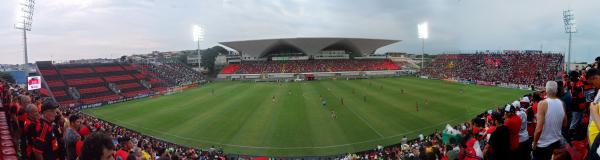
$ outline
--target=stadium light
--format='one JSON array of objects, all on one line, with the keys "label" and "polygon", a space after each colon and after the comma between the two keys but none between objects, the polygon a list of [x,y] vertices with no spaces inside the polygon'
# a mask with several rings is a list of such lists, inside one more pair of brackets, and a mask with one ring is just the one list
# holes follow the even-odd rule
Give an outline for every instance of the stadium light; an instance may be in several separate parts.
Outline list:
[{"label": "stadium light", "polygon": [[31,31],[32,20],[35,2],[35,0],[20,0],[18,3],[16,11],[17,11],[16,16],[15,28],[23,31],[24,51],[24,63],[26,64],[28,63],[27,42],[27,37],[26,35],[27,31]]},{"label": "stadium light", "polygon": [[204,35],[204,30],[198,25],[193,25],[193,40],[196,41],[203,41]]},{"label": "stadium light", "polygon": [[418,25],[418,37],[421,39],[427,39],[428,37],[428,23],[426,22],[424,22]]},{"label": "stadium light", "polygon": [[571,58],[571,52],[572,38],[572,34],[577,32],[576,27],[576,25],[574,15],[572,10],[566,10],[564,11],[563,12],[563,19],[565,26],[565,33],[569,34],[569,39],[568,50],[567,59],[566,70],[567,74],[570,70]]},{"label": "stadium light", "polygon": [[425,41],[428,37],[429,33],[428,32],[428,23],[426,22],[422,22],[424,23],[418,24],[418,38],[422,39],[422,47],[421,70],[423,69],[424,65],[424,45]]},{"label": "stadium light", "polygon": [[200,42],[204,40],[204,30],[198,25],[193,25],[193,29],[192,34],[193,32],[193,38],[196,43],[197,41],[197,54],[198,70],[199,72],[201,67],[200,64],[200,57],[201,59],[200,50]]}]

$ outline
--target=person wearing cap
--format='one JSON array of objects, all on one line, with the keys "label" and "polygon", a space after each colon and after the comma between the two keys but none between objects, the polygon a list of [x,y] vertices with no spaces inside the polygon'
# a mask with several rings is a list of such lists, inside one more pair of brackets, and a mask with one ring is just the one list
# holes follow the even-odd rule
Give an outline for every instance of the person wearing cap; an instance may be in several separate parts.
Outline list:
[{"label": "person wearing cap", "polygon": [[[591,120],[590,120],[588,128],[588,133],[589,143],[591,147],[589,157],[591,159],[600,159],[600,156],[596,152],[600,144],[600,143],[597,137],[600,132],[600,115],[599,111],[600,103],[600,92],[598,92],[592,102],[591,102],[589,107]],[[600,89],[600,70],[596,69],[591,69],[586,72],[586,78],[588,83],[592,84],[595,89]]]},{"label": "person wearing cap", "polygon": [[553,151],[561,146],[560,140],[563,138],[561,131],[563,128],[567,127],[567,120],[565,112],[564,105],[557,95],[559,91],[557,82],[553,81],[548,81],[546,84],[546,94],[547,98],[539,103],[537,115],[537,125],[534,133],[534,137],[532,145],[534,160],[546,160],[551,159]]},{"label": "person wearing cap", "polygon": [[[40,120],[38,126],[34,125],[30,125],[29,133],[30,138],[33,139],[32,144],[32,158],[38,160],[53,160],[61,157],[59,151],[60,151],[62,146],[58,144],[58,138],[60,138],[60,134],[58,126],[53,123],[59,114],[58,106],[55,102],[47,101],[42,105],[41,110],[42,115]],[[40,127],[39,131],[35,128]]]},{"label": "person wearing cap", "polygon": [[524,104],[519,101],[515,101],[511,104],[516,107],[516,114],[519,118],[520,116],[521,123],[519,133],[519,147],[518,151],[519,159],[525,159],[529,160],[531,159],[530,155],[531,151],[531,145],[530,147],[531,142],[527,129],[527,116],[526,111],[521,104]]},{"label": "person wearing cap", "polygon": [[118,160],[126,160],[129,155],[130,152],[133,148],[134,147],[133,142],[132,142],[130,137],[124,136],[119,138],[118,139],[118,143],[119,141],[120,148],[115,154],[115,159]]},{"label": "person wearing cap", "polygon": [[77,159],[78,155],[76,153],[76,145],[79,140],[81,140],[81,137],[78,131],[80,127],[82,122],[81,118],[78,115],[74,114],[70,116],[69,117],[69,128],[67,128],[65,134],[64,139],[66,151],[66,159],[69,160],[73,160]]},{"label": "person wearing cap", "polygon": [[510,143],[510,149],[511,153],[516,154],[518,150],[519,146],[519,133],[521,126],[521,119],[520,117],[516,115],[516,109],[515,107],[511,105],[507,105],[505,108],[505,120],[504,125],[509,129]]}]

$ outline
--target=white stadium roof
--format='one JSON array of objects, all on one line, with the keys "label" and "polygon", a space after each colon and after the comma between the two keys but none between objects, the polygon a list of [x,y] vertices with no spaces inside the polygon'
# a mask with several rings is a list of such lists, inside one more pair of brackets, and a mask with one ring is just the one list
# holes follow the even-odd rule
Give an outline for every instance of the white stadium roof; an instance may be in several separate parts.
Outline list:
[{"label": "white stadium roof", "polygon": [[236,50],[241,53],[245,57],[261,57],[277,48],[285,47],[299,51],[307,55],[315,55],[326,49],[331,48],[341,49],[350,51],[354,54],[360,54],[361,57],[369,54],[373,54],[377,49],[394,43],[400,42],[400,40],[378,39],[354,38],[316,38],[290,38],[272,39],[252,40],[221,42],[219,43],[225,46]]}]

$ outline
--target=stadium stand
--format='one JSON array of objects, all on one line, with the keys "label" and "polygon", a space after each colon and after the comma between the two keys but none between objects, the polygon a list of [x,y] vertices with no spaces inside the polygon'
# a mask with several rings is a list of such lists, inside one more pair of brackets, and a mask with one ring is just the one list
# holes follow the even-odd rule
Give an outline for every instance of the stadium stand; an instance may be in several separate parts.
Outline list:
[{"label": "stadium stand", "polygon": [[[89,104],[101,102],[117,100],[123,97],[134,97],[138,95],[148,94],[154,92],[163,92],[167,90],[165,85],[158,79],[154,76],[141,73],[136,65],[128,63],[110,62],[112,63],[97,63],[53,64],[50,62],[37,62],[40,73],[43,77],[48,88],[43,88],[60,104],[66,106],[70,106],[78,104]],[[150,89],[141,84],[144,80],[151,84]],[[111,83],[118,87],[111,89]],[[70,87],[76,89],[70,91]],[[72,92],[77,91],[77,93]]]},{"label": "stadium stand", "polygon": [[525,53],[524,51],[506,51],[503,53],[488,53],[482,52],[474,54],[446,54],[438,55],[432,62],[430,66],[426,67],[423,71],[424,74],[434,78],[456,78],[470,80],[475,80],[493,82],[499,82],[528,85],[541,86],[548,80],[552,80],[559,75],[560,68],[563,62],[562,55],[558,54]]},{"label": "stadium stand", "polygon": [[[204,77],[198,72],[176,60],[165,60],[163,61],[159,61],[148,63],[140,63],[141,69],[143,74],[152,76],[160,78],[164,82],[168,83],[168,85],[173,86],[189,84],[196,83],[196,82],[204,79]],[[152,82],[158,82],[154,80],[150,80],[152,84]]]},{"label": "stadium stand", "polygon": [[[27,116],[25,112],[21,111],[26,104],[34,104],[39,108],[48,100],[43,96],[30,91],[0,79],[0,159],[6,160],[29,159],[33,153],[27,151],[27,145],[16,145],[21,143],[30,144],[26,139],[36,139],[35,135],[25,134],[17,130],[22,130],[21,126],[12,124],[28,124],[32,122],[29,118],[25,119],[17,118],[13,119],[10,117],[18,117]],[[92,132],[103,133],[111,137],[111,142],[124,137],[139,140],[137,145],[142,146],[147,153],[162,156],[156,152],[163,150],[172,149],[174,155],[187,159],[227,159],[222,149],[210,148],[204,151],[186,147],[158,139],[153,138],[139,133],[96,118],[80,112],[72,107],[67,107],[63,106],[58,109],[62,118],[69,119],[73,114],[81,118],[82,125],[76,133],[81,137],[77,143],[82,145],[77,145],[77,150],[83,150],[84,138],[90,136]],[[44,150],[45,152],[55,152],[61,159],[65,159],[63,154],[58,154],[66,149],[64,145],[57,145],[57,151]],[[56,131],[69,128],[63,122],[50,126],[52,130]],[[58,136],[58,134],[47,134],[52,136],[53,139],[63,141],[63,137]],[[113,95],[104,95],[98,94],[96,99],[104,99]],[[21,97],[27,97],[31,98],[31,102],[20,101]],[[95,99],[87,99],[84,101],[95,101]],[[51,141],[40,143],[47,144],[51,144]],[[40,122],[41,118],[35,121]],[[33,125],[40,125],[33,122]],[[150,147],[154,151],[149,151]]]},{"label": "stadium stand", "polygon": [[235,71],[238,71],[240,67],[240,65],[238,64],[230,64],[228,65],[222,69],[220,73],[223,74],[233,74],[237,72]]},{"label": "stadium stand", "polygon": [[[529,94],[519,98],[515,102],[481,113],[469,121],[453,125],[448,125],[441,131],[437,131],[427,136],[421,134],[418,138],[409,140],[405,137],[397,144],[386,146],[379,146],[371,150],[348,154],[318,157],[324,159],[362,160],[373,159],[479,159],[501,159],[510,156],[524,156],[520,154],[497,154],[500,149],[495,142],[490,142],[494,134],[504,126],[498,122],[506,122],[506,126],[513,125],[508,122],[512,115],[505,116],[502,114],[522,114],[531,117],[537,112],[537,106],[549,94],[541,91]],[[172,150],[172,154],[182,159],[247,159],[256,158],[255,156],[235,155],[237,154],[225,155],[221,149],[213,148],[206,150],[197,150],[161,140],[150,136],[146,136],[139,133],[96,118],[80,112],[71,107],[59,107],[64,118],[75,114],[82,117],[82,126],[79,132],[82,137],[90,136],[89,132],[98,132],[107,133],[113,137],[113,141],[126,137],[136,139],[143,150],[153,153],[166,150]],[[5,81],[0,81],[0,114],[0,156],[4,159],[18,159],[17,155],[25,156],[26,154],[17,154],[17,146],[14,142],[18,139],[27,138],[25,134],[15,134],[18,127],[11,128],[9,124],[16,123],[21,120],[10,118],[20,115],[19,109],[23,103],[30,103],[40,105],[44,98],[40,95]],[[584,134],[582,139],[574,138],[578,135],[566,135],[567,145],[552,152],[552,156],[565,156],[569,159],[585,159],[588,155],[588,139]],[[519,120],[517,125],[528,125],[525,127],[517,126],[519,136],[524,127],[530,138],[536,125],[536,118],[526,118],[526,122]],[[125,88],[136,87],[135,83],[128,82],[118,86]],[[496,139],[506,142],[514,133],[508,132],[502,139]],[[574,77],[578,81],[586,82],[586,76]],[[53,91],[54,96],[68,94],[60,91]],[[23,96],[31,98],[31,102],[20,100]],[[587,126],[588,121],[581,121],[583,126]],[[557,92],[559,97],[567,92]],[[47,76],[51,79],[56,77],[52,74]],[[61,124],[52,127],[66,127]],[[592,68],[598,68],[596,62]],[[509,145],[501,146],[508,149]],[[580,72],[590,71],[590,68]],[[41,66],[48,70],[48,66]],[[491,146],[495,150],[488,150]],[[257,157],[261,159],[270,157]],[[527,142],[525,146],[531,146]],[[597,84],[597,77],[594,83]],[[586,130],[587,127],[580,127]],[[532,154],[523,154],[527,156]],[[595,74],[599,74],[596,70]]]},{"label": "stadium stand", "polygon": [[233,73],[244,74],[279,73],[295,73],[318,72],[327,72],[350,71],[365,71],[388,70],[397,70],[401,69],[400,67],[388,59],[331,59],[329,60],[305,60],[283,61],[245,61],[239,64],[231,64],[225,67],[221,72],[221,74],[231,74]]}]

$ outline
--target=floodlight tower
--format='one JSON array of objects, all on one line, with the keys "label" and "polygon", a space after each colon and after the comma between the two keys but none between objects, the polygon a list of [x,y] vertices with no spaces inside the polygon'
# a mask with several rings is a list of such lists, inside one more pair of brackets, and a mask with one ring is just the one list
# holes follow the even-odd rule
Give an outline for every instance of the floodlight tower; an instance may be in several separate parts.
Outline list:
[{"label": "floodlight tower", "polygon": [[577,32],[575,20],[574,15],[572,10],[566,10],[564,11],[563,12],[563,18],[565,26],[565,33],[568,33],[569,35],[569,39],[568,50],[567,59],[566,70],[567,74],[570,70],[571,58],[571,52],[572,38],[572,34]]},{"label": "floodlight tower", "polygon": [[424,23],[418,24],[418,38],[421,39],[422,39],[422,54],[421,61],[422,59],[421,66],[421,70],[424,69],[424,45],[425,41],[428,37],[428,23],[426,22],[422,22]]},{"label": "floodlight tower", "polygon": [[36,0],[20,0],[17,6],[16,21],[15,25],[14,25],[16,29],[21,30],[23,31],[24,53],[24,64],[28,63],[27,42],[27,37],[26,35],[27,31],[31,31],[32,19],[34,9],[35,1]]},{"label": "floodlight tower", "polygon": [[198,70],[199,72],[201,67],[200,64],[201,57],[200,52],[200,42],[203,41],[204,37],[204,30],[198,25],[193,25],[193,38],[196,43],[197,41],[197,51],[198,59],[197,57],[198,65]]}]

